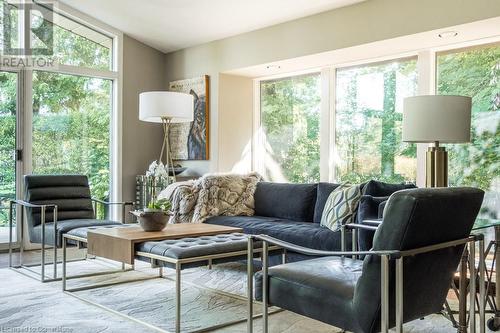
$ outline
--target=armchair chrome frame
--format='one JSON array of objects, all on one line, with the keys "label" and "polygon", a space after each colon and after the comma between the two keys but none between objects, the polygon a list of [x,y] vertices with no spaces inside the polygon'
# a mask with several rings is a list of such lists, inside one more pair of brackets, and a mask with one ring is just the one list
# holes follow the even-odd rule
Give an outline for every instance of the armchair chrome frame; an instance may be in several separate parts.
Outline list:
[{"label": "armchair chrome frame", "polygon": [[[9,205],[9,268],[14,269],[20,273],[32,278],[34,278],[33,275],[24,273],[19,269],[24,269],[40,277],[41,283],[59,281],[63,278],[57,276],[57,264],[63,262],[57,260],[57,254],[58,250],[57,243],[57,219],[58,207],[54,204],[47,204],[41,205],[35,204],[22,200],[10,200]],[[23,262],[24,244],[24,216],[26,208],[40,209],[41,237],[41,255],[40,264],[25,265]],[[46,213],[47,209],[53,209],[54,244],[53,249],[53,255],[54,257],[52,262],[53,268],[53,277],[48,277],[45,272],[46,261],[45,259],[47,246],[45,236]],[[20,206],[20,217],[17,224],[21,227],[20,234],[19,249],[20,253],[18,265],[13,265],[12,255],[13,253],[13,213],[14,207],[17,207]],[[112,205],[122,205],[122,223],[125,223],[125,210],[126,206],[133,205],[133,202],[128,202],[110,203],[97,199],[90,199],[93,201],[101,204]],[[40,266],[41,269],[40,273],[30,268],[36,266]],[[86,260],[86,255],[85,258],[76,260]]]},{"label": "armchair chrome frame", "polygon": [[[389,262],[394,259],[396,263],[396,279],[395,283],[396,295],[395,311],[396,315],[396,333],[403,333],[403,268],[404,258],[435,251],[446,248],[472,244],[470,257],[471,269],[475,269],[474,244],[479,241],[480,255],[479,273],[480,295],[479,307],[480,317],[480,332],[484,333],[485,321],[484,311],[485,307],[484,298],[485,289],[484,282],[484,240],[483,235],[476,235],[465,238],[404,251],[395,250],[379,251],[322,251],[299,246],[264,235],[249,236],[248,251],[249,259],[253,252],[253,241],[258,240],[263,242],[262,282],[263,328],[262,333],[268,333],[268,316],[267,312],[268,306],[268,251],[269,243],[287,250],[310,256],[346,256],[373,255],[381,257],[381,333],[389,332]],[[471,292],[470,301],[470,332],[475,332],[475,294]],[[253,264],[252,260],[248,260],[248,296],[253,295]],[[253,333],[253,310],[251,306],[253,300],[253,296],[248,301],[248,308],[247,333]],[[470,290],[476,290],[476,271],[471,275],[470,284]]]},{"label": "armchair chrome frame", "polygon": [[[452,287],[459,301],[459,311],[452,311],[447,300],[445,303],[442,314],[449,319],[456,328],[458,333],[467,331],[467,286],[466,279],[461,277],[467,276],[467,265],[469,265],[471,272],[471,280],[478,278],[478,272],[472,273],[472,267],[475,267],[474,257],[475,255],[475,243],[470,246],[470,250],[464,249],[458,269],[460,276],[459,286],[458,291],[452,281]],[[352,251],[355,251],[358,244],[358,229],[371,230],[376,231],[383,221],[379,220],[366,220],[367,224],[363,224],[355,223],[343,225],[341,231],[341,240],[342,251],[346,251],[345,247],[347,230],[352,230]],[[486,279],[487,275],[485,258],[489,250],[485,252],[484,235],[478,234],[478,238],[480,257],[478,265],[479,275],[483,274],[483,279],[486,284]],[[485,305],[479,307],[480,318],[485,319],[487,294],[486,291],[490,288],[485,288],[484,283],[480,285],[480,301]],[[471,321],[475,320],[474,312],[469,310],[469,317]],[[474,304],[475,293],[470,293],[470,303]],[[484,323],[481,323],[480,328],[481,333],[485,333],[485,328]],[[458,323],[453,315],[458,313]],[[357,255],[351,258],[356,259]],[[469,290],[473,290],[470,285]],[[483,290],[481,293],[481,287]]]}]

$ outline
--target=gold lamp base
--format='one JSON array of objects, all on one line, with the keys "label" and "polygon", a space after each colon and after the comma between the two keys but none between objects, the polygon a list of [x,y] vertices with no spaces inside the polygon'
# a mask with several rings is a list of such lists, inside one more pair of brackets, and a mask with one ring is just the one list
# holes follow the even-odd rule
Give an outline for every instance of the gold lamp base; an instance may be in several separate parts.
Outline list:
[{"label": "gold lamp base", "polygon": [[448,154],[444,147],[439,147],[439,143],[437,141],[434,147],[429,147],[426,153],[426,187],[448,187]]}]

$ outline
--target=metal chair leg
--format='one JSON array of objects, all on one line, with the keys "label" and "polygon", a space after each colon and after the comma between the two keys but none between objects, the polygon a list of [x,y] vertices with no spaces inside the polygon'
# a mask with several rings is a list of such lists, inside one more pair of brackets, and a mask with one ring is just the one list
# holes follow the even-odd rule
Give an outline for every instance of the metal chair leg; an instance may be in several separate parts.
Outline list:
[{"label": "metal chair leg", "polygon": [[381,258],[381,333],[388,333],[389,323],[389,260],[387,255],[382,255]]},{"label": "metal chair leg", "polygon": [[396,259],[396,333],[403,333],[403,302],[404,298],[403,291],[403,258]]},{"label": "metal chair leg", "polygon": [[475,321],[475,307],[476,285],[476,280],[475,257],[475,242],[471,242],[469,248],[469,267],[470,271],[469,296],[469,321],[470,333],[475,333],[476,328]]},{"label": "metal chair leg", "polygon": [[41,283],[45,282],[45,207],[41,207],[41,242],[42,240],[41,249]]},{"label": "metal chair leg", "polygon": [[56,279],[57,277],[57,245],[58,247],[57,240],[57,207],[54,207],[53,209],[53,213],[54,233],[54,243],[53,256],[54,254],[53,263],[53,278]]},{"label": "metal chair leg", "polygon": [[268,287],[269,289],[268,282],[268,243],[264,240],[263,245],[262,258],[263,259],[262,266],[262,294],[262,318],[263,326],[262,333],[268,333]]},{"label": "metal chair leg", "polygon": [[63,253],[62,264],[62,290],[65,291],[66,291],[66,269],[67,251],[67,247],[66,243],[67,243],[66,239],[63,235],[63,240],[62,249]]},{"label": "metal chair leg", "polygon": [[9,267],[12,267],[12,251],[13,233],[12,235],[13,229],[13,217],[12,219],[13,211],[13,202],[10,202],[9,205],[9,257],[8,261],[9,263]]},{"label": "metal chair leg", "polygon": [[176,333],[180,333],[181,332],[180,328],[181,324],[181,273],[181,268],[179,263],[176,263],[176,299],[175,297],[176,304],[176,308],[175,327],[175,331]]},{"label": "metal chair leg", "polygon": [[253,244],[253,239],[251,236],[248,238],[247,253],[247,297],[248,301],[247,306],[247,333],[253,333],[253,276],[254,272],[253,263],[253,251],[254,253]]},{"label": "metal chair leg", "polygon": [[484,239],[479,241],[479,280],[480,285],[479,290],[480,294],[479,301],[480,329],[480,333],[485,333],[485,296],[486,298],[485,291],[485,258]]}]

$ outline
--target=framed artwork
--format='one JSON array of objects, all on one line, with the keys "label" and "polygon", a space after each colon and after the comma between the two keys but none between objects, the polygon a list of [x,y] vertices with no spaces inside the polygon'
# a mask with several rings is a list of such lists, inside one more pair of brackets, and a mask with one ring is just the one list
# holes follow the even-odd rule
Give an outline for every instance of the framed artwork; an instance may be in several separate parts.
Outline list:
[{"label": "framed artwork", "polygon": [[175,123],[170,126],[169,137],[173,160],[209,160],[209,75],[202,75],[204,76],[189,79],[174,81],[169,83],[169,91],[188,93],[194,96],[194,111],[193,122],[185,123]]}]

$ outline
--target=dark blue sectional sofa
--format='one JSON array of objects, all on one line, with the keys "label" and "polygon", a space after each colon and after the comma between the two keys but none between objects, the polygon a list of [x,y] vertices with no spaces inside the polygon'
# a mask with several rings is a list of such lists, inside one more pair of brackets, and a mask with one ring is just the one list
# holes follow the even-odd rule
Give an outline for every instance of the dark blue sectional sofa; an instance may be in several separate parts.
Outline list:
[{"label": "dark blue sectional sofa", "polygon": [[[264,182],[260,182],[257,186],[255,194],[255,215],[250,217],[246,216],[219,216],[208,219],[205,223],[244,228],[244,232],[248,234],[264,234],[298,245],[320,250],[341,250],[341,233],[332,231],[320,225],[321,218],[324,207],[329,195],[340,184],[326,183],[304,184],[296,184]],[[358,214],[359,219],[374,218],[378,216],[379,205],[386,201],[389,195],[398,190],[415,186],[404,184],[388,184],[375,181],[371,181],[362,185],[362,190],[365,194],[360,202]],[[287,261],[304,260],[304,256],[297,254],[288,254]],[[364,234],[359,237],[371,242],[372,235]],[[352,236],[347,235],[346,247],[350,249]],[[371,247],[371,244],[364,244],[361,248]]]}]

